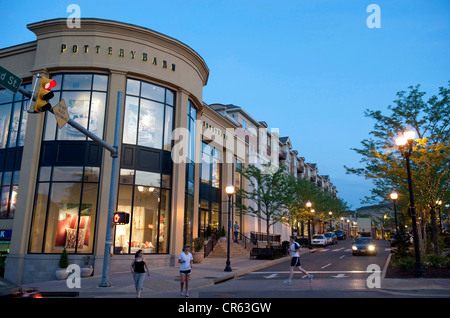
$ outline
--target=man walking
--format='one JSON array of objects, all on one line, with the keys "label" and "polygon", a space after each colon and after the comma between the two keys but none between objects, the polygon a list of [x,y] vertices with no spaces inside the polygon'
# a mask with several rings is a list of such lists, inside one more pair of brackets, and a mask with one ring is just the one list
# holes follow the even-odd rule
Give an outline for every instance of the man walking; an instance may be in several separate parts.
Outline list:
[{"label": "man walking", "polygon": [[310,274],[300,266],[300,244],[295,241],[296,237],[297,236],[291,236],[290,239],[290,244],[289,251],[292,257],[290,267],[290,275],[288,280],[284,281],[284,283],[288,284],[292,284],[292,280],[294,272],[294,270],[297,266],[298,269],[309,277],[309,281],[311,282],[314,276]]}]

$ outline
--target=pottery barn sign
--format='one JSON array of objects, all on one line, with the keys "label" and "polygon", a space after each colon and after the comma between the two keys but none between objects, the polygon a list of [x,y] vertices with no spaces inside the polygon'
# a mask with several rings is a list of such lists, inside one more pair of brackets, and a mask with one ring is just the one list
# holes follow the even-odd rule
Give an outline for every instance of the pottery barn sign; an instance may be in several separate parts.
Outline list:
[{"label": "pottery barn sign", "polygon": [[[139,59],[144,62],[149,62],[154,65],[158,65],[158,59],[155,57],[151,57],[147,52],[138,53],[132,50],[130,51],[126,51],[123,49],[115,49],[111,46],[107,47],[103,47],[98,45],[92,47],[88,45],[68,45],[64,44],[61,44],[60,53],[63,54],[69,53],[76,54],[80,52],[84,54],[93,54],[91,53],[93,50],[94,54],[106,54],[107,56],[111,56],[115,55],[119,57],[123,58],[127,57],[131,59]],[[170,64],[165,59],[161,61],[161,67],[165,69],[170,69],[171,71],[175,71],[175,64]]]}]

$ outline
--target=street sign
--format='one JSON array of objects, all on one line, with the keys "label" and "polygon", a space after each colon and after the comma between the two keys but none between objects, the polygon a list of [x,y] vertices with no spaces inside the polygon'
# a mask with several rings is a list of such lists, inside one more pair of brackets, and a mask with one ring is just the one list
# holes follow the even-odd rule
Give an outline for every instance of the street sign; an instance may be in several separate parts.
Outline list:
[{"label": "street sign", "polygon": [[22,79],[4,68],[0,66],[0,86],[2,86],[7,89],[13,92],[13,93],[17,93],[18,90],[22,82]]},{"label": "street sign", "polygon": [[65,103],[64,99],[63,99],[56,105],[52,109],[58,124],[58,125],[61,130],[63,126],[70,120],[70,116]]}]

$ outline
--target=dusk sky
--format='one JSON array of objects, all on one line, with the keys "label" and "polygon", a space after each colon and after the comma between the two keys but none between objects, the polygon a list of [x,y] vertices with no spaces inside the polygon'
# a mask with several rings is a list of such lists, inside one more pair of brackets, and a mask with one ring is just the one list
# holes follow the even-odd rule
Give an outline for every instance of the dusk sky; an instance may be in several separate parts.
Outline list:
[{"label": "dusk sky", "polygon": [[[239,105],[258,121],[264,121],[272,128],[278,128],[281,136],[289,136],[296,151],[310,163],[317,163],[320,175],[329,175],[339,194],[354,209],[361,207],[360,200],[370,193],[371,182],[345,173],[344,165],[360,168],[360,157],[350,148],[357,148],[373,127],[374,121],[364,117],[364,109],[385,110],[396,98],[396,93],[418,83],[427,94],[426,99],[437,93],[439,87],[448,85],[450,78],[450,1],[446,0],[332,0],[283,0],[279,1],[253,0],[220,0],[108,1],[0,1],[2,16],[0,24],[0,48],[11,46],[35,40],[35,35],[26,28],[27,24],[49,19],[69,17],[68,6],[73,2],[81,8],[81,18],[101,18],[134,24],[154,30],[179,40],[192,48],[204,59],[210,70],[209,80],[203,91],[203,101],[208,104],[217,103]],[[376,4],[380,10],[379,21],[371,19],[372,10],[367,10],[370,4]],[[379,22],[381,28],[369,28],[367,19]]]}]

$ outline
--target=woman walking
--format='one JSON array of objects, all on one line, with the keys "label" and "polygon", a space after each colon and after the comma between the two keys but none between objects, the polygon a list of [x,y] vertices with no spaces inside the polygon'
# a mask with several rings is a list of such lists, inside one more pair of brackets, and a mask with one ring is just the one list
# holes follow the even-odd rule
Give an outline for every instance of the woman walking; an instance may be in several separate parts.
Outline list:
[{"label": "woman walking", "polygon": [[190,277],[193,260],[193,256],[192,255],[189,251],[189,245],[184,245],[183,248],[183,252],[179,255],[178,262],[180,265],[181,287],[180,296],[181,294],[182,297],[184,284],[186,285],[185,291],[186,289],[185,297],[189,297],[188,289],[189,287],[189,279]]},{"label": "woman walking", "polygon": [[150,273],[144,258],[143,259],[143,254],[142,250],[138,250],[135,255],[135,258],[131,264],[130,267],[133,274],[133,279],[134,279],[137,296],[137,298],[140,298],[140,295],[143,288],[143,282],[145,277],[145,273],[147,270],[147,275],[150,276]]}]

